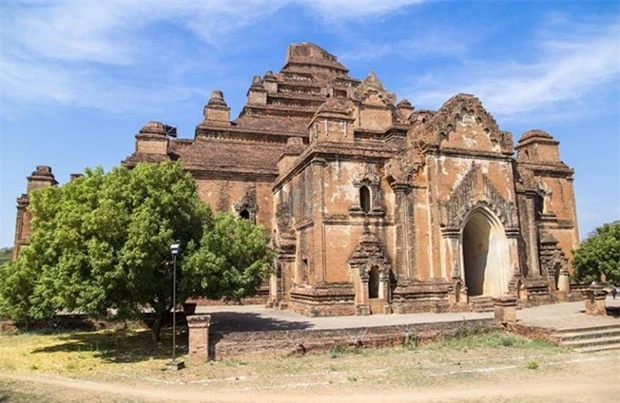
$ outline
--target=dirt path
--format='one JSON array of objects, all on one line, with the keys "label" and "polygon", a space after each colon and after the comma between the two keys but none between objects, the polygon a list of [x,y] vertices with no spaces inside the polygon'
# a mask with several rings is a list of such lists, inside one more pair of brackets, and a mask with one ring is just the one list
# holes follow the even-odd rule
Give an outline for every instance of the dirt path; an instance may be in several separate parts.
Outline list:
[{"label": "dirt path", "polygon": [[615,401],[620,393],[620,376],[617,363],[618,353],[608,355],[568,357],[543,371],[524,371],[517,365],[458,370],[435,375],[446,378],[446,382],[430,386],[394,385],[370,385],[366,383],[344,382],[340,383],[291,381],[276,378],[271,388],[265,384],[256,387],[251,380],[244,382],[232,379],[215,387],[185,383],[168,385],[141,380],[132,385],[115,382],[107,383],[61,377],[32,374],[0,373],[0,387],[5,384],[12,390],[24,390],[33,395],[40,394],[62,401],[187,401],[238,402],[249,401],[294,402],[335,401],[375,402],[484,401],[492,402],[503,401],[590,402]]}]

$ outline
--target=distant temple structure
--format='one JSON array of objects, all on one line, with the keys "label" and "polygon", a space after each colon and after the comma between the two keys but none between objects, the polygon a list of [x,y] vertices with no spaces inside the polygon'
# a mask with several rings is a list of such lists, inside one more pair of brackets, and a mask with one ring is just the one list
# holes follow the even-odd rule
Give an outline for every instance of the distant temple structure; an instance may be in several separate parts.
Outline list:
[{"label": "distant temple structure", "polygon": [[[501,129],[475,96],[461,93],[446,101],[438,111],[416,110],[407,99],[397,101],[372,71],[363,81],[352,77],[336,57],[312,43],[290,44],[283,69],[252,78],[246,103],[238,118],[232,121],[222,91],[213,91],[192,139],[176,139],[176,129],[157,122],[149,122],[137,133],[135,151],[121,163],[129,168],[140,162],[177,161],[195,177],[200,197],[215,210],[231,212],[261,225],[270,233],[278,258],[274,272],[264,288],[265,300],[270,306],[312,316],[483,310],[493,296],[512,294],[524,305],[570,299],[571,284],[569,280],[571,251],[579,242],[573,183],[573,170],[560,160],[558,141],[542,130],[527,131],[514,146],[512,134]],[[19,198],[14,254],[29,241],[30,225],[27,194]],[[38,167],[28,179],[28,190],[57,183],[49,167]]]}]

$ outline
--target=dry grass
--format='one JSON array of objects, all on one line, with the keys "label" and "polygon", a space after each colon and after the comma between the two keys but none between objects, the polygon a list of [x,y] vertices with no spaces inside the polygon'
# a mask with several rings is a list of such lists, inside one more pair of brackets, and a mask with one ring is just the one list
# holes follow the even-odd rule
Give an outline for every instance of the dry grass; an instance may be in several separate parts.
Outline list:
[{"label": "dry grass", "polygon": [[[257,393],[347,394],[352,392],[374,394],[381,390],[390,391],[437,388],[470,388],[474,383],[479,387],[491,388],[517,379],[526,383],[547,376],[570,376],[574,366],[566,363],[576,358],[575,354],[546,343],[532,341],[506,333],[471,334],[464,331],[459,336],[425,346],[416,346],[413,342],[397,348],[369,349],[338,348],[301,357],[236,359],[197,364],[189,362],[185,370],[177,372],[163,370],[170,357],[171,334],[165,332],[162,344],[152,344],[148,330],[116,330],[49,334],[0,335],[0,400],[17,401],[71,401],[72,397],[64,388],[34,383],[24,392],[24,384],[8,382],[1,374],[38,375],[55,375],[83,380],[109,383],[117,388],[145,389],[176,388],[180,390],[253,396]],[[81,392],[73,401],[123,401],[122,395],[98,395],[91,392]],[[141,401],[133,396],[130,401]]]},{"label": "dry grass", "polygon": [[[444,341],[418,347],[409,343],[401,348],[361,349],[335,348],[329,351],[296,358],[233,359],[195,365],[189,364],[182,377],[186,381],[201,379],[222,379],[251,376],[261,378],[277,377],[281,375],[324,378],[325,374],[336,375],[334,381],[370,378],[379,379],[386,373],[390,373],[390,379],[404,379],[401,372],[416,373],[419,367],[424,367],[426,373],[440,371],[442,366],[457,362],[461,365],[466,362],[476,363],[481,356],[488,365],[500,364],[508,357],[539,355],[553,356],[563,351],[550,344],[528,340],[508,333],[494,332],[486,334],[462,334]],[[48,334],[26,333],[0,336],[0,371],[24,373],[54,374],[72,377],[122,380],[134,373],[160,380],[165,380],[178,375],[162,371],[171,355],[171,333],[165,332],[160,343],[151,343],[149,330],[99,330],[101,331]],[[186,347],[178,350],[180,357],[185,359]],[[179,337],[181,345],[185,345],[187,337],[183,334]]]},{"label": "dry grass", "polygon": [[3,358],[0,362],[0,370],[22,372],[31,372],[72,376],[88,376],[88,374],[121,373],[125,371],[147,371],[162,367],[169,358],[171,353],[170,334],[165,334],[161,343],[150,342],[150,332],[146,330],[128,330],[104,330],[89,332],[65,332],[48,334],[36,333],[25,333],[0,336],[0,354]]}]

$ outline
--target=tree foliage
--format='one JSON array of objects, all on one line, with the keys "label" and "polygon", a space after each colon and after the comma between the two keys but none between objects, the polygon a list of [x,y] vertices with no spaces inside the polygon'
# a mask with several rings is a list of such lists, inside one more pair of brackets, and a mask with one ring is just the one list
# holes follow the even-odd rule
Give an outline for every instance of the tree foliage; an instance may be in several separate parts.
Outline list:
[{"label": "tree foliage", "polygon": [[12,257],[13,249],[13,247],[2,247],[4,248],[0,248],[0,266],[10,261]]},{"label": "tree foliage", "polygon": [[600,280],[602,274],[604,274],[607,281],[614,284],[620,284],[620,221],[616,221],[599,227],[574,251],[573,258],[573,263],[575,270],[575,277],[577,281],[587,283]]},{"label": "tree foliage", "polygon": [[177,303],[181,303],[189,296],[217,297],[222,296],[242,296],[254,292],[267,270],[272,257],[267,247],[267,241],[261,230],[239,219],[213,214],[199,199],[194,181],[177,163],[158,164],[140,164],[133,169],[117,168],[106,174],[100,168],[86,171],[86,175],[63,186],[41,189],[32,193],[30,207],[34,218],[30,245],[21,252],[17,261],[10,264],[0,272],[0,314],[14,318],[46,318],[61,310],[77,311],[98,317],[114,312],[118,318],[132,318],[142,315],[147,307],[154,312],[156,319],[152,329],[154,339],[158,339],[161,326],[166,314],[172,309],[172,263],[170,244],[180,242],[182,254],[177,265],[178,274]]},{"label": "tree foliage", "polygon": [[191,251],[183,266],[188,279],[200,278],[200,281],[184,283],[184,288],[192,295],[202,295],[217,299],[221,298],[237,300],[253,294],[267,274],[275,256],[272,251],[267,245],[267,239],[262,229],[254,225],[248,219],[241,219],[228,214],[217,213],[214,217],[208,230],[204,231],[199,247],[195,251]]}]

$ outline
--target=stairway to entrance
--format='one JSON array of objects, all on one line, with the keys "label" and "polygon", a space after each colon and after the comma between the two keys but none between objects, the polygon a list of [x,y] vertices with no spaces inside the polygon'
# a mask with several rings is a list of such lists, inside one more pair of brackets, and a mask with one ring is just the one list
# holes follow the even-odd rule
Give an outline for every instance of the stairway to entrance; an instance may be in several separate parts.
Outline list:
[{"label": "stairway to entrance", "polygon": [[493,312],[494,308],[493,304],[492,297],[486,296],[477,296],[469,298],[469,303],[473,312]]},{"label": "stairway to entrance", "polygon": [[560,345],[582,353],[601,351],[620,350],[620,323],[618,324],[595,325],[591,326],[557,329],[551,336],[558,340]]}]

